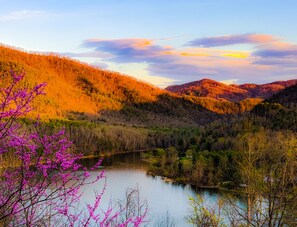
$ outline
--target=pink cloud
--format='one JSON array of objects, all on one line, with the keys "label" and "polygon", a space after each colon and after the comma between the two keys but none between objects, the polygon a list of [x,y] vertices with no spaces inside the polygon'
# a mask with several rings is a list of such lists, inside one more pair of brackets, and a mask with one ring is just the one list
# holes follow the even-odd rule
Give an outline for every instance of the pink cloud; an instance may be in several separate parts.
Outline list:
[{"label": "pink cloud", "polygon": [[211,47],[226,46],[238,44],[259,44],[277,41],[279,39],[273,36],[264,34],[240,34],[236,35],[228,35],[213,37],[200,38],[193,40],[188,43],[189,46],[194,46]]},{"label": "pink cloud", "polygon": [[[144,63],[147,65],[146,70],[151,75],[169,78],[175,81],[192,81],[207,77],[218,80],[226,80],[236,78],[243,82],[267,82],[275,79],[280,80],[282,76],[285,79],[291,79],[297,75],[297,68],[291,67],[295,61],[291,59],[297,54],[296,45],[287,43],[276,37],[270,35],[260,34],[244,34],[242,35],[234,35],[209,38],[196,39],[196,44],[200,44],[208,47],[187,47],[175,48],[157,44],[159,40],[133,38],[129,39],[116,39],[112,40],[100,39],[91,39],[84,41],[82,46],[89,49],[93,49],[92,56],[103,54],[109,56],[107,61],[119,64]],[[244,51],[224,50],[212,48],[213,46],[239,44],[246,43],[253,44],[254,52]],[[275,62],[280,64],[273,64]]]}]

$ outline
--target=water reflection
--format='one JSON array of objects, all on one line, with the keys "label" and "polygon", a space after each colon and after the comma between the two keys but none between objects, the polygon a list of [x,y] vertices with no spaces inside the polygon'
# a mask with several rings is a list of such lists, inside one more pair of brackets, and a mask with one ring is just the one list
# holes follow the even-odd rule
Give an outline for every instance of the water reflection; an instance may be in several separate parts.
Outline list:
[{"label": "water reflection", "polygon": [[[149,208],[148,220],[149,220],[148,226],[156,226],[166,215],[173,218],[177,226],[190,226],[185,219],[188,213],[189,205],[188,201],[189,197],[194,196],[198,193],[209,205],[216,205],[218,200],[219,194],[216,190],[198,190],[189,185],[177,184],[172,182],[166,183],[160,176],[150,176],[146,174],[145,165],[141,160],[141,154],[137,153],[133,153],[129,154],[121,154],[105,158],[102,163],[106,172],[106,190],[101,204],[103,209],[108,207],[110,200],[113,201],[123,200],[125,197],[126,189],[138,187],[140,191],[140,196],[142,200],[146,200]],[[105,182],[101,181],[96,184],[92,187],[85,188],[85,193],[83,197],[83,202],[91,202],[94,198],[94,190],[101,191]],[[89,166],[91,166],[97,163],[98,159],[86,159],[82,162]],[[95,178],[98,174],[98,171],[91,172],[91,176]]]}]

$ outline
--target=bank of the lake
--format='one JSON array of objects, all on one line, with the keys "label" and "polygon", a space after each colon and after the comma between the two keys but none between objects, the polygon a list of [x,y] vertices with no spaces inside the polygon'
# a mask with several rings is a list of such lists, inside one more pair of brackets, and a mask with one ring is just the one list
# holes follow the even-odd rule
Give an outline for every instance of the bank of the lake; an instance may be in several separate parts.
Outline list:
[{"label": "bank of the lake", "polygon": [[[106,188],[102,203],[102,208],[109,206],[110,199],[114,202],[125,199],[126,190],[129,188],[139,188],[141,200],[146,201],[149,209],[147,220],[148,221],[147,226],[160,226],[159,224],[164,221],[168,213],[170,218],[173,218],[176,226],[192,226],[186,222],[185,218],[189,213],[189,198],[196,196],[197,193],[205,200],[208,205],[215,206],[222,195],[217,189],[197,189],[188,184],[179,184],[172,181],[166,180],[162,177],[158,176],[151,176],[146,173],[146,164],[142,159],[141,153],[131,153],[127,154],[120,154],[104,158],[102,165],[106,174]],[[94,195],[93,191],[95,190],[100,191],[103,186],[103,180],[92,187],[85,188],[85,192],[83,198],[82,198],[84,202],[91,202]],[[90,166],[96,163],[99,159],[84,159],[83,163]],[[91,176],[95,178],[98,174],[98,171],[92,171]]]}]

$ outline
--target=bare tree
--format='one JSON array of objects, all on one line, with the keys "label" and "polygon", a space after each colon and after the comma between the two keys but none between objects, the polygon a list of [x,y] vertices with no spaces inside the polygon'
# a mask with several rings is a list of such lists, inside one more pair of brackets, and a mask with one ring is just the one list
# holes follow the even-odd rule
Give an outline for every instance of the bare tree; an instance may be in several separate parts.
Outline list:
[{"label": "bare tree", "polygon": [[239,194],[247,201],[245,206],[238,202],[238,196],[225,194],[224,203],[219,205],[215,208],[206,206],[203,200],[199,199],[191,199],[192,212],[188,218],[189,222],[198,226],[223,226],[227,224],[233,226],[266,226],[270,227],[279,226],[297,226],[297,140],[296,134],[288,131],[279,132],[269,131],[262,131],[262,132],[246,134],[239,140],[237,149],[242,152],[238,161],[238,170],[240,171],[242,179],[242,189],[239,188],[236,194]]}]

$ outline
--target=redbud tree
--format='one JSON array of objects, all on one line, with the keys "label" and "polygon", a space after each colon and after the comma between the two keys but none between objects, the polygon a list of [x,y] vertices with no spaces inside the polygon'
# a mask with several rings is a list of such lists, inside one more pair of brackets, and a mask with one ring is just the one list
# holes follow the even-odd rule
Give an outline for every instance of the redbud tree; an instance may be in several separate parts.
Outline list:
[{"label": "redbud tree", "polygon": [[105,210],[101,209],[100,204],[105,188],[95,194],[93,204],[84,204],[81,198],[83,192],[82,188],[105,178],[104,171],[98,172],[96,179],[91,178],[89,172],[99,167],[100,162],[88,171],[78,161],[82,156],[72,152],[72,143],[68,140],[64,130],[48,135],[40,132],[38,122],[29,127],[24,127],[19,119],[25,117],[32,109],[32,103],[35,98],[44,94],[45,83],[39,84],[30,89],[21,85],[24,75],[11,72],[10,77],[5,79],[10,81],[7,86],[0,88],[0,210],[0,225],[9,226],[140,226],[144,221],[147,209],[123,218],[123,214],[125,210],[111,205]]}]

